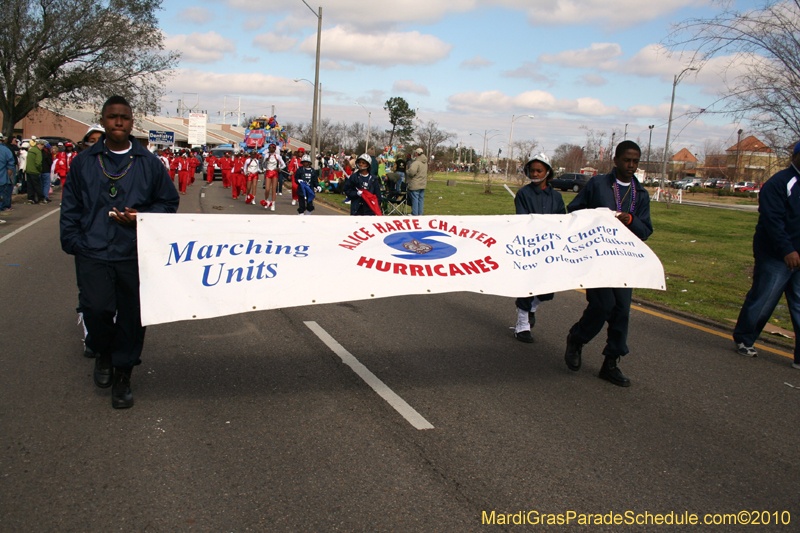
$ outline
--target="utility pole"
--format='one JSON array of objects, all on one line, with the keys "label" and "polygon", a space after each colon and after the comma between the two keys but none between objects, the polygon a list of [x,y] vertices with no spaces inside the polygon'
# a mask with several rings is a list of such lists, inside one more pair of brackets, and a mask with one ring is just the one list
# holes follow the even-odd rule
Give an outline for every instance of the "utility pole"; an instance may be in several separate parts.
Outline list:
[{"label": "utility pole", "polygon": [[650,166],[651,145],[652,139],[652,133],[655,126],[656,125],[650,125],[648,126],[649,130],[649,140],[648,145],[647,164],[647,168],[646,173],[649,178],[650,169],[649,164]]},{"label": "utility pole", "polygon": [[674,76],[673,86],[672,87],[672,93],[668,123],[668,128],[667,132],[662,170],[661,182],[660,186],[663,190],[665,180],[667,176],[667,159],[669,156],[669,148],[674,105],[675,93],[676,87],[685,72],[699,70],[694,67],[687,67],[678,74]]},{"label": "utility pole", "polygon": [[319,86],[320,53],[321,45],[322,8],[318,7],[318,13],[304,0],[301,1],[311,10],[318,19],[315,74],[314,89],[314,97],[312,115],[312,134],[310,154],[313,167],[318,168],[316,155],[317,133],[317,125]]},{"label": "utility pole", "polygon": [[[739,169],[740,159],[741,145],[740,147],[742,132],[743,134],[743,129],[739,129],[737,133],[738,134],[737,141],[737,146],[736,163],[734,171],[734,180],[733,178],[734,186],[739,179]],[[732,187],[733,189],[733,184]]]}]

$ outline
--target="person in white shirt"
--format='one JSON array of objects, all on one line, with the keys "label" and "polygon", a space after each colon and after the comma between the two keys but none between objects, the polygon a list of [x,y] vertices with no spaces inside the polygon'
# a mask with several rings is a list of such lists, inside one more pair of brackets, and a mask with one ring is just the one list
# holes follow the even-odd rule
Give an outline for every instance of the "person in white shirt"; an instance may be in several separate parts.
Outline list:
[{"label": "person in white shirt", "polygon": [[276,144],[270,144],[267,152],[262,162],[262,166],[265,171],[265,208],[275,212],[275,205],[276,191],[279,178],[279,170],[286,168],[286,165],[280,154],[276,152]]},{"label": "person in white shirt", "polygon": [[255,150],[250,153],[250,157],[245,160],[244,169],[246,180],[246,204],[255,204],[255,194],[258,177],[258,174],[261,170],[259,162],[258,154]]}]

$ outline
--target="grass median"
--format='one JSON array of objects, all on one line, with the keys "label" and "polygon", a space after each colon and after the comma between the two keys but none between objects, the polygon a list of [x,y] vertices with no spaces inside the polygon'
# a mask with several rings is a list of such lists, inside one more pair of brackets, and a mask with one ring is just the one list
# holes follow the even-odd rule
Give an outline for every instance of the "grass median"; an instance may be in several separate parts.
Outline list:
[{"label": "grass median", "polygon": [[[668,209],[664,203],[650,203],[654,232],[647,242],[660,259],[666,272],[667,291],[659,291],[636,289],[636,296],[678,310],[730,324],[736,320],[746,293],[750,288],[753,264],[752,239],[758,217],[758,213],[675,204]],[[497,215],[514,213],[513,199],[503,186],[503,180],[493,178],[491,194],[484,194],[486,178],[474,180],[472,174],[454,175],[435,174],[428,184],[425,195],[425,215]],[[771,324],[792,331],[786,299],[782,298],[771,320]],[[566,204],[576,195],[569,192],[561,192]],[[445,179],[456,179],[456,186],[447,186]],[[509,186],[515,193],[519,185],[508,182]]]}]

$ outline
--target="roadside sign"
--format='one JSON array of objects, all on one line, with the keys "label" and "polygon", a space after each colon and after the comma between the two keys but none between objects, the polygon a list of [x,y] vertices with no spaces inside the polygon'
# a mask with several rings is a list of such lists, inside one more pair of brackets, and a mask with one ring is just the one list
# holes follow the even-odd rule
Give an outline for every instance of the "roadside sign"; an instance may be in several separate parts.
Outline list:
[{"label": "roadside sign", "polygon": [[189,117],[188,132],[188,144],[193,147],[196,146],[201,146],[207,143],[206,134],[207,115],[203,113],[190,113]]},{"label": "roadside sign", "polygon": [[170,131],[149,130],[149,142],[153,144],[174,145],[174,132]]}]

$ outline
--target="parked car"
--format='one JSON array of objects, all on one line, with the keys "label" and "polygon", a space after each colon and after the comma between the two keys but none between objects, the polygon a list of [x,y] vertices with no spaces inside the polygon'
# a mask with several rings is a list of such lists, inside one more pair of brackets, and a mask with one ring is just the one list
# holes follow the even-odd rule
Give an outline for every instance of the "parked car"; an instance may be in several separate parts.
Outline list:
[{"label": "parked car", "polygon": [[550,181],[551,186],[555,189],[559,189],[563,191],[571,190],[577,192],[584,188],[588,181],[586,176],[582,174],[572,173],[566,173]]},{"label": "parked car", "polygon": [[736,191],[745,190],[743,189],[747,188],[751,190],[756,187],[754,186],[757,185],[753,182],[746,182],[742,181],[744,182],[738,182],[733,186],[733,190]]},{"label": "parked car", "polygon": [[686,179],[682,179],[680,180],[675,181],[670,185],[674,188],[679,189],[683,189],[686,184],[690,181]]},{"label": "parked car", "polygon": [[[225,153],[229,153],[234,154],[234,149],[231,147],[220,147],[211,149],[208,155],[212,155],[218,159],[222,158]],[[202,170],[203,181],[207,181],[208,166],[207,157],[203,164],[203,172]],[[214,175],[214,180],[222,180],[221,172],[216,172]]]},{"label": "parked car", "polygon": [[715,188],[727,189],[731,189],[732,187],[732,182],[727,180],[718,180],[715,185]]},{"label": "parked car", "polygon": [[715,188],[717,180],[718,181],[720,180],[716,179],[712,179],[714,178],[706,180],[703,184],[703,187],[708,188]]},{"label": "parked car", "polygon": [[752,186],[746,186],[739,189],[739,191],[744,192],[760,192],[761,185],[750,182]]}]

